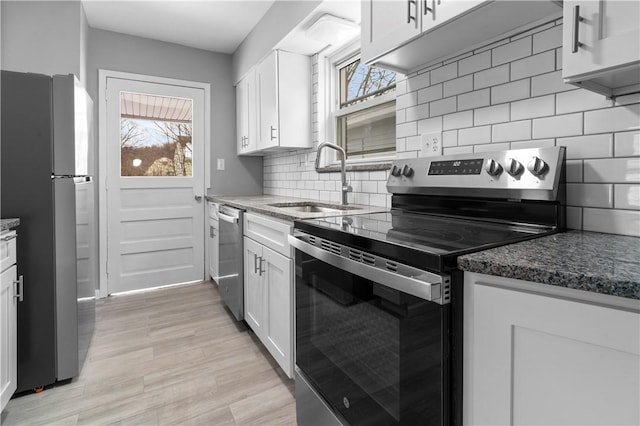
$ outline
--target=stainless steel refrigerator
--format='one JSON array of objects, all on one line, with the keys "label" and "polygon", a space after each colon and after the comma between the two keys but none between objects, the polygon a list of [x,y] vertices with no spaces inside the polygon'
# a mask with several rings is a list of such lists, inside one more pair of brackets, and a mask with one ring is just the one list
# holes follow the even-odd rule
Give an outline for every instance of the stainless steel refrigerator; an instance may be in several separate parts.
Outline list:
[{"label": "stainless steel refrigerator", "polygon": [[73,75],[48,76],[37,74],[2,71],[1,78],[1,193],[1,217],[19,217],[21,221],[17,244],[18,275],[24,275],[24,301],[18,306],[18,375],[17,392],[32,390],[78,376],[93,333],[95,317],[95,258],[93,254],[93,180],[90,174],[89,145],[92,102]]}]

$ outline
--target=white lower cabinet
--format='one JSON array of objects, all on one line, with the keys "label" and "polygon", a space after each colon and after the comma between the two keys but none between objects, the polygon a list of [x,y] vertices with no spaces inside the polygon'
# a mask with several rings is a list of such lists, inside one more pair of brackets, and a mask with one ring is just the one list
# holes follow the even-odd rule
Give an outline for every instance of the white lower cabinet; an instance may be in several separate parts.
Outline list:
[{"label": "white lower cabinet", "polygon": [[0,262],[1,266],[0,287],[0,411],[2,411],[17,388],[17,316],[18,292],[22,290],[18,286],[16,260],[16,234],[14,230],[0,234]]},{"label": "white lower cabinet", "polygon": [[613,424],[640,424],[640,316],[638,309],[640,302],[522,281],[465,272],[464,418],[466,424],[592,425]]},{"label": "white lower cabinet", "polygon": [[[245,320],[286,374],[292,379],[294,358],[293,353],[293,316],[294,302],[293,298],[292,259],[245,235],[244,240],[244,277],[245,299]],[[280,252],[286,244],[286,233],[281,231],[291,228],[288,224],[258,215],[247,213],[245,217],[245,233],[249,232],[264,241],[271,241]],[[284,242],[272,238],[279,233],[285,236]],[[261,234],[255,234],[257,228],[265,231]]]}]

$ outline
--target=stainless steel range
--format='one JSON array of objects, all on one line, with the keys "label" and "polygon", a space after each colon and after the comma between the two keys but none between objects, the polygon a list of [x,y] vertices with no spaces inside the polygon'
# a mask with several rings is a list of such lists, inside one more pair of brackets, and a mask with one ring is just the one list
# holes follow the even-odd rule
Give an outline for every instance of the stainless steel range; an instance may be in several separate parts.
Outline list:
[{"label": "stainless steel range", "polygon": [[386,188],[392,193],[392,209],[387,212],[296,221],[291,243],[295,248],[296,318],[296,394],[299,425],[351,424],[356,425],[437,425],[462,424],[462,274],[455,265],[459,255],[559,232],[565,228],[564,175],[565,152],[563,147],[555,147],[401,160],[393,164]]}]

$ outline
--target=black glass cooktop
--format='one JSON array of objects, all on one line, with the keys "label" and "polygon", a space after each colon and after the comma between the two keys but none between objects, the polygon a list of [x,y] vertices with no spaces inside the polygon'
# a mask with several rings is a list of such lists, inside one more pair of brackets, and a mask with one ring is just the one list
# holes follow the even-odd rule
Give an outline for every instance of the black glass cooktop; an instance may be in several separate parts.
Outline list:
[{"label": "black glass cooktop", "polygon": [[518,226],[472,220],[443,217],[434,215],[409,213],[397,210],[387,212],[329,217],[296,221],[296,228],[325,239],[366,250],[371,250],[380,255],[420,267],[416,264],[426,263],[424,259],[430,259],[429,264],[440,269],[447,263],[451,264],[458,255],[464,254],[532,238],[553,232],[547,228]]}]

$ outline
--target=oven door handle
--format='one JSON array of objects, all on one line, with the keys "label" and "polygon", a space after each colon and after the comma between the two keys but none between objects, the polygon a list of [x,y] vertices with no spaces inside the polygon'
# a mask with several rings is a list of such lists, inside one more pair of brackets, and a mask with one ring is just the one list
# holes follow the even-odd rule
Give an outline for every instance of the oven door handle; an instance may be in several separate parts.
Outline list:
[{"label": "oven door handle", "polygon": [[337,255],[317,247],[298,238],[293,235],[289,235],[288,240],[289,244],[301,251],[317,259],[335,267],[380,284],[425,300],[441,304],[445,303],[442,297],[442,291],[443,277],[438,275],[426,272],[422,275],[410,277],[391,272]]}]

